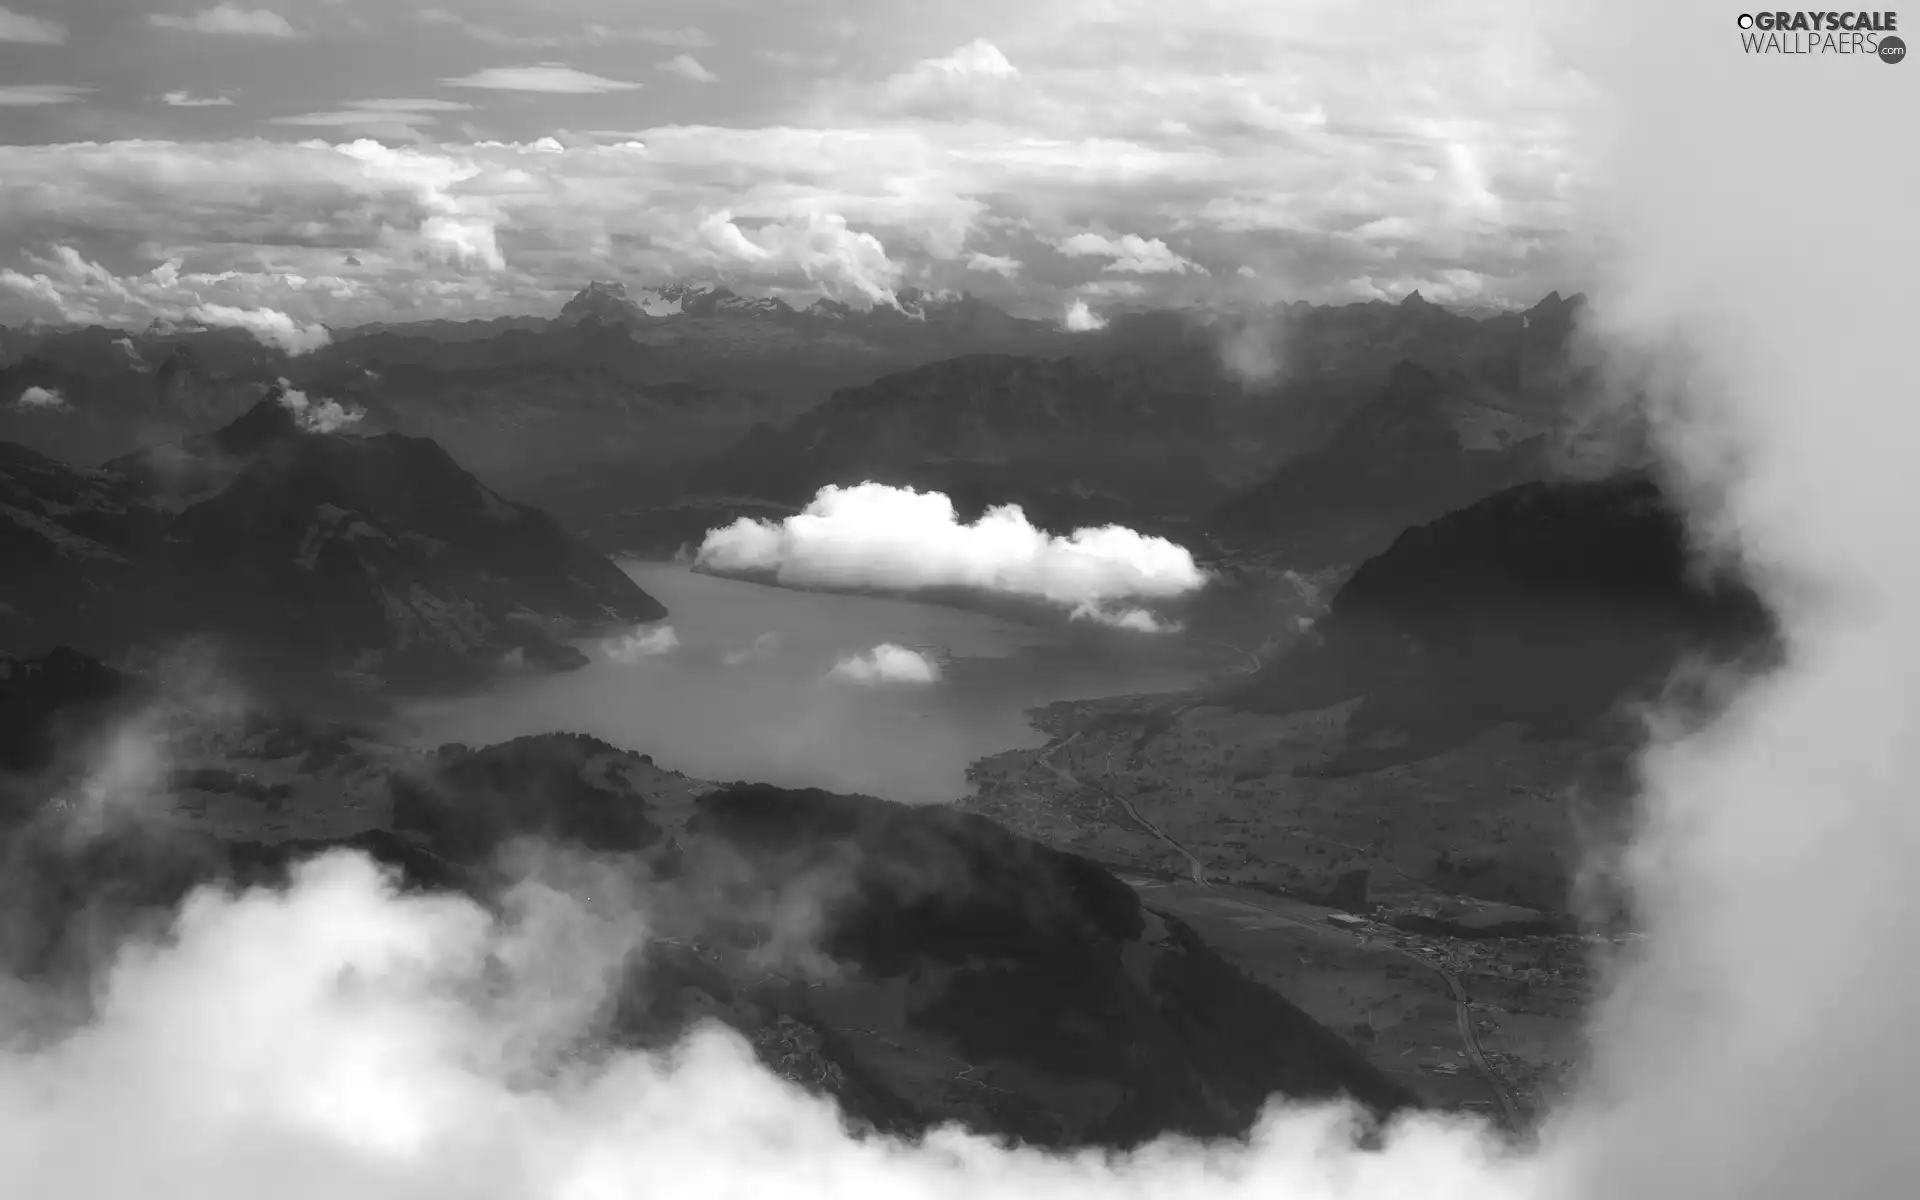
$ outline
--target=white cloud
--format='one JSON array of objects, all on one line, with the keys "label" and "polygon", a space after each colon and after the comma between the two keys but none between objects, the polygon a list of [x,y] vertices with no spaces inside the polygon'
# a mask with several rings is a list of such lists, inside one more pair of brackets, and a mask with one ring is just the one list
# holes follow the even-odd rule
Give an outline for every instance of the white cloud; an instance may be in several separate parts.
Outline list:
[{"label": "white cloud", "polygon": [[[299,129],[414,148],[403,164],[343,172],[334,150],[261,140],[0,145],[0,245],[40,250],[62,242],[104,259],[137,247],[144,262],[179,256],[196,271],[254,275],[261,305],[335,323],[550,310],[590,273],[710,279],[805,300],[821,293],[862,304],[900,285],[975,290],[1032,317],[1059,314],[1092,279],[1139,279],[1145,303],[1183,303],[1244,285],[1199,274],[1181,262],[1254,264],[1266,299],[1356,300],[1420,289],[1431,298],[1505,304],[1579,286],[1573,218],[1581,145],[1568,133],[1582,90],[1542,40],[1536,15],[1501,1],[1446,12],[1390,0],[1385,15],[1312,1],[1285,14],[1247,6],[1114,3],[1096,21],[1071,23],[1055,5],[988,7],[968,17],[974,43],[901,72],[925,85],[908,100],[871,75],[872,60],[902,44],[904,17],[863,12],[860,39],[841,44],[840,80],[803,85],[770,110],[770,89],[799,83],[732,78],[706,95],[726,108],[728,125],[615,126],[641,146],[616,149],[549,128],[536,106],[495,106],[487,126],[521,142],[471,142],[480,132],[422,108],[363,109],[357,101],[260,127],[280,137]],[[788,259],[810,247],[790,237],[770,256],[752,250],[762,228],[806,230],[831,217],[850,231],[838,250],[863,254],[878,273],[845,257],[826,274]],[[568,23],[585,10],[564,7],[508,26],[514,38],[603,36]],[[1093,230],[1123,253],[1070,257],[1034,251]],[[360,263],[340,286],[281,294],[278,277],[336,275],[348,252]],[[720,212],[746,236],[719,247],[704,229]],[[412,178],[432,174],[432,203],[458,212],[423,214]],[[534,163],[524,146],[549,133],[567,147]],[[1023,263],[1016,276],[969,267],[974,255]],[[506,9],[446,4],[445,9],[507,23]],[[597,57],[590,63],[614,84],[639,78]],[[1389,18],[1411,31],[1382,48],[1376,30]],[[474,81],[553,87],[558,78],[497,77]],[[789,49],[803,58],[834,46],[801,40]],[[1139,239],[1144,252],[1128,256],[1120,230]],[[37,88],[14,100],[69,99]],[[428,253],[417,254],[427,218],[434,221]],[[315,55],[346,52],[327,39]],[[668,55],[628,55],[643,66]]]},{"label": "white cloud", "polygon": [[166,92],[161,98],[168,105],[174,107],[218,107],[231,106],[234,102],[231,97],[223,95],[210,97],[202,97],[183,90]]},{"label": "white cloud", "polygon": [[934,588],[961,588],[1046,601],[1066,609],[1108,609],[1125,600],[1172,599],[1200,589],[1207,580],[1189,552],[1171,542],[1116,526],[1078,530],[1064,537],[1034,528],[1018,506],[996,506],[971,525],[960,521],[949,498],[941,494],[867,483],[852,487],[825,486],[803,512],[778,523],[744,518],[706,534],[695,561],[720,572],[770,572],[781,583],[803,586],[917,591]]},{"label": "white cloud", "polygon": [[717,83],[719,78],[690,55],[682,53],[670,59],[656,64],[656,69],[696,82],[705,83]]},{"label": "white cloud", "polygon": [[970,270],[996,274],[1009,279],[1016,277],[1019,273],[1022,265],[1018,260],[1010,256],[999,256],[976,252],[969,257],[966,264]]},{"label": "white cloud", "polygon": [[1168,634],[1180,632],[1185,626],[1180,622],[1166,620],[1143,608],[1103,609],[1090,604],[1083,604],[1075,608],[1070,615],[1072,619],[1089,621],[1113,628],[1148,634]]},{"label": "white cloud", "polygon": [[1145,239],[1131,233],[1115,238],[1092,232],[1082,232],[1054,243],[1057,250],[1070,257],[1103,257],[1111,260],[1104,269],[1110,271],[1144,274],[1193,272],[1206,275],[1205,269],[1174,252],[1160,239]]},{"label": "white cloud", "polygon": [[[1415,1119],[1375,1155],[1351,1150],[1346,1110],[1329,1106],[1270,1115],[1247,1144],[1160,1145],[1129,1154],[1066,1157],[944,1129],[922,1143],[850,1133],[835,1105],[771,1073],[740,1034],[704,1023],[667,1052],[625,1052],[556,1070],[613,996],[627,958],[648,940],[648,911],[596,891],[590,900],[532,881],[516,887],[494,913],[458,895],[398,895],[393,880],[363,856],[338,853],[299,866],[287,891],[199,891],[184,905],[166,939],[128,947],[102,977],[96,1022],[46,1038],[17,1037],[10,1009],[0,1020],[0,1151],[21,1194],[52,1197],[149,1195],[241,1200],[267,1192],[304,1197],[519,1196],[531,1200],[630,1195],[671,1178],[702,1194],[832,1197],[995,1196],[1082,1200],[1117,1195],[1223,1200],[1282,1195],[1310,1200],[1372,1200],[1417,1192],[1434,1200],[1530,1200],[1531,1171],[1503,1159],[1471,1129]],[[115,1129],[112,1153],[97,1152],[102,1127]]]},{"label": "white cloud", "polygon": [[365,415],[364,410],[347,408],[334,399],[311,400],[304,392],[290,387],[285,379],[281,379],[279,402],[293,414],[300,428],[313,433],[332,434],[359,422]]},{"label": "white cloud", "polygon": [[828,678],[864,685],[904,684],[923,685],[938,682],[942,675],[938,663],[918,651],[890,643],[883,643],[864,653],[841,657],[828,673]]},{"label": "white cloud", "polygon": [[544,63],[539,65],[489,68],[460,77],[440,79],[444,86],[573,95],[596,94],[635,90],[643,87],[641,83],[607,78],[557,63]]},{"label": "white cloud", "polygon": [[232,3],[223,3],[186,15],[158,13],[148,15],[149,24],[157,28],[217,35],[275,38],[299,38],[302,32],[277,13],[262,9],[249,10]]},{"label": "white cloud", "polygon": [[646,659],[669,654],[678,649],[681,643],[672,625],[661,625],[637,630],[620,638],[612,639],[605,644],[605,652],[611,660],[627,665],[632,665]]},{"label": "white cloud", "polygon": [[1005,86],[1021,74],[996,45],[983,38],[961,47],[947,55],[925,59],[883,81],[876,98],[883,111],[930,117],[970,117],[998,111],[996,104],[1009,98]]},{"label": "white cloud", "polygon": [[1091,332],[1105,328],[1108,323],[1107,319],[1090,308],[1084,298],[1075,297],[1067,307],[1062,320],[1063,328],[1075,332]]},{"label": "white cloud", "polygon": [[25,388],[17,398],[16,403],[20,409],[58,409],[67,407],[66,398],[61,391],[35,385]]},{"label": "white cloud", "polygon": [[331,334],[323,324],[302,325],[283,312],[270,309],[243,309],[216,303],[207,303],[194,306],[187,311],[187,318],[210,325],[245,329],[261,341],[295,355],[308,353],[331,343]]},{"label": "white cloud", "polygon": [[0,84],[0,107],[33,107],[63,104],[76,101],[93,92],[94,88],[72,85],[50,84]]},{"label": "white cloud", "polygon": [[0,43],[47,45],[63,45],[69,40],[69,30],[61,22],[16,12],[8,8],[0,7]]}]

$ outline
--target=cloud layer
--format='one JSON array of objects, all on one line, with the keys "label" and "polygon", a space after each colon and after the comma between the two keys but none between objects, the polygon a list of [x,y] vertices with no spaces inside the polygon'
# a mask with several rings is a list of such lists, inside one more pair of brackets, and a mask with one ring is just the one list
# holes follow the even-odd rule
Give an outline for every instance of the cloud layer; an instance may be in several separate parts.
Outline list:
[{"label": "cloud layer", "polygon": [[936,662],[920,652],[892,643],[883,643],[864,653],[841,657],[828,673],[828,678],[866,685],[895,684],[929,685],[939,681],[942,672]]},{"label": "cloud layer", "polygon": [[60,390],[34,385],[24,389],[17,398],[16,405],[23,409],[58,409],[65,408],[67,403],[65,396]]},{"label": "cloud layer", "polygon": [[699,564],[721,572],[767,572],[784,585],[901,591],[953,588],[1038,600],[1084,614],[1104,613],[1127,601],[1170,600],[1199,590],[1207,580],[1188,551],[1171,542],[1114,525],[1057,536],[1035,528],[1017,505],[991,508],[972,524],[962,522],[946,495],[870,483],[849,487],[825,486],[801,513],[777,523],[744,518],[707,534],[695,556]]},{"label": "cloud layer", "polygon": [[[350,7],[303,30],[274,8],[226,5],[154,14],[170,28],[139,31],[172,57],[167,72],[121,56],[90,72],[10,81],[0,119],[25,144],[0,147],[0,253],[48,254],[63,244],[127,277],[177,257],[191,275],[234,274],[263,307],[330,324],[550,308],[586,278],[698,278],[865,302],[899,287],[972,288],[1030,315],[1058,314],[1093,281],[1130,282],[1139,304],[1252,292],[1269,299],[1394,299],[1417,287],[1433,301],[1524,303],[1574,285],[1587,245],[1574,207],[1584,154],[1572,131],[1592,89],[1557,51],[1540,10],[1514,0],[1439,5],[1389,0],[1385,8],[1333,3],[1149,5],[1134,0],[990,2],[933,19],[875,5],[847,14],[677,10],[700,24],[637,25],[610,4],[576,0],[551,13],[503,0],[412,12]],[[169,93],[237,98],[208,110],[155,102]],[[432,108],[377,99],[452,97],[470,109]],[[441,256],[450,222],[469,240],[452,260]],[[88,26],[72,34],[77,54],[106,37]],[[239,33],[254,33],[244,64],[232,56]],[[356,135],[381,141],[385,156],[353,148]],[[319,129],[341,144],[291,143]]]}]

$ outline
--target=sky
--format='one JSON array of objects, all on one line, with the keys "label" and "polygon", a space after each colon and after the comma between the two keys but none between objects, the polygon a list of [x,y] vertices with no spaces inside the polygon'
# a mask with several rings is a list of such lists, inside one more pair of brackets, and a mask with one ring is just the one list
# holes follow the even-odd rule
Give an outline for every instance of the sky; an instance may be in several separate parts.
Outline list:
[{"label": "sky", "polygon": [[1511,305],[1577,286],[1589,254],[1579,196],[1595,91],[1562,51],[1568,39],[1537,6],[1506,0],[976,0],[961,5],[917,0],[442,0],[434,7],[357,0],[0,0],[0,320],[142,322],[212,304],[328,323],[549,312],[586,281],[726,283],[741,290],[885,305],[904,287],[978,293],[1019,312],[1061,312],[1072,306],[1397,299],[1415,289],[1438,302]]}]

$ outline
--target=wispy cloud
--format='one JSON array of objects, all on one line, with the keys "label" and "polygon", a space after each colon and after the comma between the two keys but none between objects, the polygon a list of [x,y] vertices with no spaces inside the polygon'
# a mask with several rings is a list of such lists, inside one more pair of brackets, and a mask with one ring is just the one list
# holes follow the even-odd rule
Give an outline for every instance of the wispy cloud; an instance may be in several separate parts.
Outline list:
[{"label": "wispy cloud", "polygon": [[302,32],[277,13],[262,9],[248,10],[234,4],[223,3],[188,15],[157,13],[149,15],[149,24],[158,28],[217,35],[291,39],[303,36]]},{"label": "wispy cloud", "polygon": [[704,66],[690,55],[684,53],[655,65],[658,70],[677,75],[692,81],[703,83],[713,83],[718,81],[718,76]]},{"label": "wispy cloud", "polygon": [[67,27],[59,22],[16,12],[0,6],[0,43],[51,45],[62,45],[68,41],[69,33]]},{"label": "wispy cloud", "polygon": [[16,84],[12,85],[0,85],[0,107],[25,107],[63,104],[75,101],[92,92],[93,88],[58,84]]},{"label": "wispy cloud", "polygon": [[1112,260],[1103,268],[1108,271],[1144,274],[1193,272],[1207,275],[1204,268],[1173,251],[1160,239],[1146,239],[1132,233],[1115,238],[1092,232],[1082,232],[1056,242],[1054,247],[1069,257],[1103,257]]},{"label": "wispy cloud", "polygon": [[574,48],[640,43],[677,48],[701,48],[713,45],[713,39],[703,30],[696,27],[676,28],[648,27],[614,27],[596,23],[587,23],[575,29],[561,32],[546,31],[522,33],[471,20],[447,9],[435,7],[421,11],[417,17],[422,22],[455,30],[477,41],[501,47]]},{"label": "wispy cloud", "polygon": [[610,79],[556,63],[544,63],[535,65],[483,69],[465,76],[439,80],[444,86],[557,94],[595,94],[635,90],[644,86],[637,82]]},{"label": "wispy cloud", "polygon": [[460,102],[426,98],[409,99],[372,99],[347,102],[340,110],[321,111],[271,118],[271,123],[283,125],[342,129],[399,140],[411,140],[417,137],[417,127],[436,124],[440,113],[472,110],[473,105]]},{"label": "wispy cloud", "polygon": [[167,105],[175,107],[218,107],[231,106],[234,102],[231,97],[224,95],[208,97],[197,96],[184,90],[166,92],[162,98]]}]

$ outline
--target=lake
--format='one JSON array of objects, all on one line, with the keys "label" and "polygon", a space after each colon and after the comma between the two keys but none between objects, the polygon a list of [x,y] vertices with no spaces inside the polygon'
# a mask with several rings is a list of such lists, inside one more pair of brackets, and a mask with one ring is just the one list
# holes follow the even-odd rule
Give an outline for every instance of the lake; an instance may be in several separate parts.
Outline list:
[{"label": "lake", "polygon": [[[1026,709],[1059,700],[1182,689],[1201,681],[1220,660],[1178,638],[1031,624],[929,603],[795,590],[696,573],[684,565],[628,561],[621,568],[669,609],[669,617],[637,634],[671,626],[678,645],[662,653],[621,653],[618,640],[579,643],[594,661],[573,673],[515,678],[481,695],[412,704],[405,713],[420,744],[488,744],[528,734],[561,731],[584,733],[653,757],[658,764],[707,780],[744,780],[872,794],[908,803],[946,802],[966,795],[965,768],[979,756],[1045,743],[1023,714]],[[941,678],[932,683],[862,684],[828,676],[837,661],[884,643],[906,646],[940,662]]]}]

